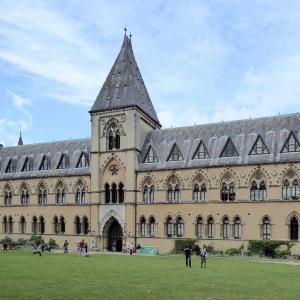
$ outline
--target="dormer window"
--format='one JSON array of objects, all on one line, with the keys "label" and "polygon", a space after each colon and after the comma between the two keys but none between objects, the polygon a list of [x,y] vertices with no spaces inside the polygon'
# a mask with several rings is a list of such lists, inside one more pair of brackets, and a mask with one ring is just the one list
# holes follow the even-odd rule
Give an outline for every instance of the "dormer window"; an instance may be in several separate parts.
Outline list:
[{"label": "dormer window", "polygon": [[157,156],[152,147],[150,147],[147,154],[145,159],[144,162],[145,163],[151,163],[158,162],[158,160]]},{"label": "dormer window", "polygon": [[293,132],[291,132],[288,138],[283,147],[281,152],[283,153],[294,152],[300,152],[300,146],[299,142],[295,136]]},{"label": "dormer window", "polygon": [[172,149],[169,156],[168,161],[178,161],[183,160],[183,157],[181,152],[178,146],[175,144]]},{"label": "dormer window", "polygon": [[50,160],[45,156],[44,156],[41,163],[39,170],[49,170],[51,169]]},{"label": "dormer window", "polygon": [[14,173],[15,171],[15,167],[13,162],[12,159],[10,159],[6,168],[5,173]]},{"label": "dormer window", "polygon": [[33,169],[32,163],[31,162],[28,157],[26,157],[22,170],[22,172],[32,171]]},{"label": "dormer window", "polygon": [[220,156],[221,157],[230,157],[239,156],[239,155],[233,143],[229,137],[226,143]]},{"label": "dormer window", "polygon": [[89,163],[88,158],[86,153],[82,152],[82,153],[79,159],[76,167],[79,168],[89,167]]},{"label": "dormer window", "polygon": [[196,150],[194,154],[193,159],[202,159],[209,158],[209,154],[207,149],[204,143],[201,141]]},{"label": "dormer window", "polygon": [[250,152],[250,155],[254,155],[269,154],[269,151],[266,145],[260,136],[258,136],[258,137],[252,148]]},{"label": "dormer window", "polygon": [[64,169],[68,168],[67,159],[67,158],[65,154],[62,154],[60,161],[58,165],[57,169]]}]

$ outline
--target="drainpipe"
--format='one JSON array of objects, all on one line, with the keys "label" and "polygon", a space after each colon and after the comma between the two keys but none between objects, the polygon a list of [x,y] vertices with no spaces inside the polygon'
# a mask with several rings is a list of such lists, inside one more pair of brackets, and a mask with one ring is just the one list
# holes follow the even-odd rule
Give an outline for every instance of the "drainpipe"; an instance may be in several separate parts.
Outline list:
[{"label": "drainpipe", "polygon": [[135,174],[135,194],[134,211],[134,223],[135,221],[134,228],[134,246],[136,250],[137,242],[137,227],[136,229],[137,223],[137,175],[138,173],[136,169]]}]

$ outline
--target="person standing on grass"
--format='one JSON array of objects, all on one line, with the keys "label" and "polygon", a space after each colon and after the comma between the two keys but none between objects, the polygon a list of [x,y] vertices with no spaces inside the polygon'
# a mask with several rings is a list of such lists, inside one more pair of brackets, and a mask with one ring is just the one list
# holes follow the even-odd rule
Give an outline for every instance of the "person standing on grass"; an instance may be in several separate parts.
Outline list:
[{"label": "person standing on grass", "polygon": [[207,248],[206,250],[206,245],[203,245],[203,247],[200,251],[201,264],[201,268],[204,268],[202,267],[206,268],[206,263],[208,255]]},{"label": "person standing on grass", "polygon": [[3,252],[8,252],[8,247],[7,243],[3,243]]},{"label": "person standing on grass", "polygon": [[84,254],[85,248],[85,243],[83,238],[82,240],[79,244],[80,254]]},{"label": "person standing on grass", "polygon": [[191,269],[191,260],[192,250],[190,246],[186,246],[184,249],[185,256],[186,260],[186,267],[188,267],[188,265]]},{"label": "person standing on grass", "polygon": [[69,243],[66,239],[63,246],[64,250],[64,253],[68,253],[68,249]]}]

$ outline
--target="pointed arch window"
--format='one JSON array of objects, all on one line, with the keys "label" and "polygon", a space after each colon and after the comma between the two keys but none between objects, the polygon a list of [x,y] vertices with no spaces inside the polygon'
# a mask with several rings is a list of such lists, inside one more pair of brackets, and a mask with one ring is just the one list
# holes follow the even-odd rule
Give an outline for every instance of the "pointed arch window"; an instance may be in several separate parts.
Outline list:
[{"label": "pointed arch window", "polygon": [[229,137],[221,153],[220,157],[232,157],[239,156],[239,155],[233,143]]},{"label": "pointed arch window", "polygon": [[180,189],[178,184],[173,185],[171,184],[170,183],[168,190],[168,202],[173,203],[177,203],[179,202],[180,194]]},{"label": "pointed arch window", "polygon": [[151,163],[158,162],[158,159],[156,154],[152,147],[150,147],[146,156],[144,160],[144,163]]},{"label": "pointed arch window", "polygon": [[45,232],[45,221],[43,216],[40,216],[39,219],[39,232],[40,234],[44,234]]},{"label": "pointed arch window", "polygon": [[47,203],[47,190],[44,184],[40,184],[39,188],[38,189],[38,204],[41,205],[46,205]]},{"label": "pointed arch window", "polygon": [[61,183],[59,183],[57,187],[56,194],[56,204],[60,204],[61,205],[66,204],[66,197],[65,188],[63,184]]},{"label": "pointed arch window", "polygon": [[206,197],[207,191],[205,183],[203,183],[200,185],[199,183],[195,183],[194,185],[193,194],[193,201],[196,202],[202,202],[206,201]]},{"label": "pointed arch window", "polygon": [[111,189],[111,197],[112,195],[111,202],[113,203],[117,203],[117,185],[114,183],[113,182]]},{"label": "pointed arch window", "polygon": [[260,136],[259,135],[255,142],[250,152],[250,155],[254,155],[269,154],[269,151],[266,145]]},{"label": "pointed arch window", "polygon": [[85,188],[84,184],[81,181],[77,184],[76,189],[76,196],[75,200],[76,204],[85,204],[85,198],[86,194],[85,192]]},{"label": "pointed arch window", "polygon": [[261,180],[263,181],[258,182],[254,181],[251,183],[250,194],[250,200],[255,201],[263,201],[267,199],[267,191],[265,181]]},{"label": "pointed arch window", "polygon": [[298,220],[296,216],[293,216],[290,221],[290,240],[297,241],[299,236],[298,234],[299,232],[299,224]]},{"label": "pointed arch window", "polygon": [[89,222],[87,217],[85,215],[82,220],[83,233],[86,235],[89,233]]},{"label": "pointed arch window", "polygon": [[242,227],[241,222],[239,217],[236,217],[234,220],[234,238],[237,239],[241,239],[241,233]]},{"label": "pointed arch window", "polygon": [[283,182],[282,192],[284,201],[285,200],[299,200],[300,196],[300,191],[299,182],[297,178],[290,177],[292,178],[288,179],[286,178]]},{"label": "pointed arch window", "polygon": [[204,143],[201,141],[196,150],[194,154],[193,159],[205,159],[210,157],[207,149]]},{"label": "pointed arch window", "polygon": [[196,237],[200,239],[203,238],[203,228],[204,230],[203,224],[203,220],[201,216],[200,215],[197,219],[196,224]]},{"label": "pointed arch window", "polygon": [[263,218],[262,230],[262,234],[263,240],[270,240],[271,232],[271,225],[270,220],[267,216]]},{"label": "pointed arch window", "polygon": [[154,203],[154,186],[150,184],[151,185],[145,185],[143,190],[143,194],[144,202],[147,203]]},{"label": "pointed arch window", "polygon": [[110,203],[110,186],[107,182],[105,185],[105,203]]},{"label": "pointed arch window", "polygon": [[82,152],[77,164],[76,168],[82,168],[89,167],[89,163],[88,156],[86,153]]},{"label": "pointed arch window", "polygon": [[171,151],[169,156],[168,161],[178,161],[183,160],[183,157],[181,152],[178,146],[176,145],[178,144],[174,144],[174,145]]},{"label": "pointed arch window", "polygon": [[156,235],[156,228],[155,219],[154,217],[150,217],[149,222],[149,236],[151,237],[155,237]]},{"label": "pointed arch window", "polygon": [[60,233],[63,234],[65,233],[65,220],[63,216],[61,216],[60,219]]},{"label": "pointed arch window", "polygon": [[20,233],[26,233],[26,221],[24,216],[21,216],[20,219]]},{"label": "pointed arch window", "polygon": [[49,157],[48,159],[44,154],[39,170],[49,170],[51,169],[51,165]]},{"label": "pointed arch window", "polygon": [[26,206],[29,205],[30,201],[30,198],[28,189],[26,185],[23,185],[21,188],[21,204],[22,206]]},{"label": "pointed arch window", "polygon": [[208,238],[214,238],[214,219],[211,217],[209,217],[207,223],[207,230]]},{"label": "pointed arch window", "polygon": [[59,234],[60,231],[58,217],[56,216],[54,216],[53,221],[53,230],[54,234]]},{"label": "pointed arch window", "polygon": [[3,219],[3,225],[4,233],[8,233],[7,234],[13,233],[13,220],[12,216],[4,216]]},{"label": "pointed arch window", "polygon": [[121,140],[120,135],[120,131],[118,128],[118,127],[115,122],[112,122],[112,123],[109,128],[107,132],[107,149],[110,150],[116,149],[120,149]]},{"label": "pointed arch window", "polygon": [[57,169],[64,169],[68,168],[68,162],[66,154],[62,154],[62,155],[59,162]]},{"label": "pointed arch window", "polygon": [[11,206],[12,204],[12,192],[9,186],[7,186],[4,191],[4,205],[7,206]]},{"label": "pointed arch window", "polygon": [[294,134],[295,133],[291,132],[284,145],[281,151],[282,153],[295,152],[300,152],[300,145],[298,140]]},{"label": "pointed arch window", "polygon": [[78,216],[76,216],[74,221],[75,229],[75,234],[79,235],[80,233],[81,235],[81,224],[80,217]]},{"label": "pointed arch window", "polygon": [[222,227],[222,231],[223,239],[227,239],[229,238],[230,226],[228,217],[224,217]]},{"label": "pointed arch window", "polygon": [[119,203],[123,203],[124,201],[124,186],[122,182],[120,184],[119,182],[118,191],[118,197],[117,201],[118,200],[117,202]]},{"label": "pointed arch window", "polygon": [[184,235],[184,224],[183,220],[179,215],[176,219],[175,228],[175,233],[177,237],[183,237]]},{"label": "pointed arch window", "polygon": [[172,219],[169,215],[169,217],[167,217],[165,225],[165,230],[167,238],[168,237],[172,237],[173,235],[173,224]]},{"label": "pointed arch window", "polygon": [[32,221],[32,232],[33,234],[37,234],[38,232],[38,226],[37,217],[35,216],[33,216]]},{"label": "pointed arch window", "polygon": [[144,217],[141,217],[140,220],[140,234],[142,237],[146,236],[146,221]]},{"label": "pointed arch window", "polygon": [[233,182],[232,182],[228,184],[224,182],[222,183],[221,192],[221,200],[224,202],[231,201],[235,201],[236,195],[235,190],[235,186]]},{"label": "pointed arch window", "polygon": [[23,165],[21,173],[22,172],[32,171],[33,169],[33,165],[31,161],[27,156]]}]

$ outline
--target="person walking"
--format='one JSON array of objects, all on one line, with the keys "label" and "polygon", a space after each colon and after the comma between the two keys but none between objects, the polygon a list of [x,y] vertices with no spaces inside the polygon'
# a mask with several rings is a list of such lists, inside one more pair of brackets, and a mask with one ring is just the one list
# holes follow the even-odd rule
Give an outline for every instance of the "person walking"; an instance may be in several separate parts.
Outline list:
[{"label": "person walking", "polygon": [[186,246],[184,249],[185,256],[186,260],[186,267],[188,267],[188,265],[191,269],[191,260],[192,250],[190,246]]},{"label": "person walking", "polygon": [[64,250],[64,253],[68,253],[68,249],[69,243],[66,239],[63,246]]},{"label": "person walking", "polygon": [[42,256],[41,252],[42,254],[42,243],[40,243],[37,248],[33,253],[34,254],[39,254],[39,256]]},{"label": "person walking", "polygon": [[206,263],[208,255],[207,248],[206,250],[206,245],[203,245],[203,247],[200,251],[201,264],[201,268],[204,268],[202,267],[206,268]]},{"label": "person walking", "polygon": [[3,252],[8,252],[8,244],[7,243],[3,243]]}]

